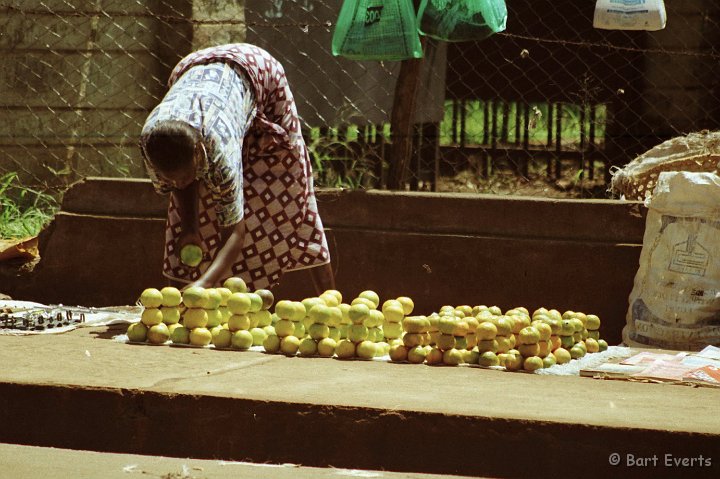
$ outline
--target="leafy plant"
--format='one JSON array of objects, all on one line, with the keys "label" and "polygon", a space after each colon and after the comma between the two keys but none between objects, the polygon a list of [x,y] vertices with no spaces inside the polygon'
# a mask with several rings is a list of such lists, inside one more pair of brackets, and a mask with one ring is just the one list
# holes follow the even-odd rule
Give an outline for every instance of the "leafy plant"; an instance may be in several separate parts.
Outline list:
[{"label": "leafy plant", "polygon": [[51,220],[58,208],[58,204],[55,198],[49,194],[17,184],[18,176],[16,172],[9,172],[0,177],[0,238],[20,238],[37,235],[47,222]]}]

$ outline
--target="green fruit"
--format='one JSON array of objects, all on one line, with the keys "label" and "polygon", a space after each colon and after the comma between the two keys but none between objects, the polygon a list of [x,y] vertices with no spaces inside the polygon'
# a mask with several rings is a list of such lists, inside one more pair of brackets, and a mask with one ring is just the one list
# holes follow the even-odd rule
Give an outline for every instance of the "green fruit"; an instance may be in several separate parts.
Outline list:
[{"label": "green fruit", "polygon": [[189,344],[189,330],[180,324],[179,326],[175,327],[171,330],[170,340],[175,344]]},{"label": "green fruit", "polygon": [[199,245],[192,244],[186,244],[181,250],[180,255],[180,259],[183,264],[190,267],[196,267],[202,262],[203,256],[203,252]]},{"label": "green fruit", "polygon": [[166,342],[169,338],[170,334],[168,327],[164,323],[160,323],[152,326],[148,329],[147,334],[147,341],[156,344],[162,344]]},{"label": "green fruit", "polygon": [[482,366],[488,367],[493,366],[498,366],[500,363],[498,356],[494,352],[490,351],[486,351],[479,355],[481,356],[478,359],[478,364]]},{"label": "green fruit", "polygon": [[221,327],[217,327],[212,329],[212,344],[217,348],[227,348],[231,347],[233,334],[230,330]]},{"label": "green fruit", "polygon": [[257,328],[251,328],[250,332],[253,337],[253,346],[261,346],[264,342],[264,341],[268,334],[264,329],[255,327]]},{"label": "green fruit", "polygon": [[254,339],[252,334],[246,330],[238,330],[233,333],[232,338],[231,344],[233,348],[238,349],[245,350],[250,348],[253,344]]},{"label": "green fruit", "polygon": [[281,340],[279,336],[275,335],[268,335],[263,342],[263,346],[266,352],[271,353],[276,353],[280,350],[280,346]]},{"label": "green fruit", "polygon": [[129,324],[127,331],[128,340],[132,342],[145,342],[147,338],[147,326],[141,322]]},{"label": "green fruit", "polygon": [[300,355],[305,357],[312,356],[316,355],[318,351],[318,344],[314,339],[310,338],[305,338],[299,343],[298,351]]}]

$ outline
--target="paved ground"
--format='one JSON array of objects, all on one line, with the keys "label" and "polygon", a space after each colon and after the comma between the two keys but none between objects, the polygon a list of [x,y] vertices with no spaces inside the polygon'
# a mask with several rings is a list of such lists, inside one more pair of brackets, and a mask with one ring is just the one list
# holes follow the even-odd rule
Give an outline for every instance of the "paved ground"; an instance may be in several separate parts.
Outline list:
[{"label": "paved ground", "polygon": [[[368,361],[295,358],[252,352],[127,345],[110,340],[123,329],[88,328],[60,335],[0,338],[0,423],[0,442],[142,454],[283,463],[449,474],[534,477],[539,468],[552,467],[560,456],[567,469],[582,468],[589,478],[618,472],[607,464],[610,453],[643,455],[714,456],[711,466],[692,471],[716,475],[720,469],[720,393],[717,389],[534,375],[468,368],[433,367]],[[634,475],[653,477],[659,470],[643,469]]]},{"label": "paved ground", "polygon": [[366,478],[389,479],[453,479],[461,476],[436,475],[413,473],[395,473],[384,471],[374,471],[333,468],[318,468],[304,467],[293,464],[257,464],[245,462],[232,462],[217,460],[203,460],[106,453],[26,446],[0,444],[0,461],[3,477],[15,479],[67,479],[90,478],[115,479],[150,478],[173,479],[293,479],[315,478],[330,479]]}]

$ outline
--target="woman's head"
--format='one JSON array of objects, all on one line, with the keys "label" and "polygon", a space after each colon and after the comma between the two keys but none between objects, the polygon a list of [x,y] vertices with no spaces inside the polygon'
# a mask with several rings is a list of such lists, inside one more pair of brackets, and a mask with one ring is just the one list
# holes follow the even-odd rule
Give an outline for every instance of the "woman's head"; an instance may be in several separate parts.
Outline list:
[{"label": "woman's head", "polygon": [[157,124],[147,133],[143,137],[141,144],[147,159],[154,169],[158,177],[179,189],[185,188],[195,179],[198,166],[204,155],[204,148],[202,142],[202,137],[198,131],[186,123],[179,121],[164,121]]}]

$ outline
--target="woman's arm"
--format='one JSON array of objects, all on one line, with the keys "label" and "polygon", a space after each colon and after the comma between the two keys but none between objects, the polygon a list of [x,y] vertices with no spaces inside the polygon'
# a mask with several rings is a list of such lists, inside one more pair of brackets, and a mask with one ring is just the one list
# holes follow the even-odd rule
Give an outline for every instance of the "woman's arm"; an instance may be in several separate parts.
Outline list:
[{"label": "woman's arm", "polygon": [[189,286],[198,286],[207,288],[214,287],[218,285],[231,274],[230,268],[237,260],[241,255],[245,236],[245,224],[243,220],[223,231],[221,237],[226,238],[212,262],[203,275],[195,282]]},{"label": "woman's arm", "polygon": [[198,181],[196,180],[186,187],[180,190],[172,190],[173,200],[177,208],[181,226],[181,232],[176,245],[178,251],[184,246],[188,244],[195,244],[200,245],[201,239],[199,235],[198,216]]}]

